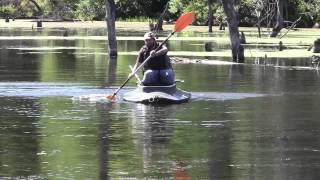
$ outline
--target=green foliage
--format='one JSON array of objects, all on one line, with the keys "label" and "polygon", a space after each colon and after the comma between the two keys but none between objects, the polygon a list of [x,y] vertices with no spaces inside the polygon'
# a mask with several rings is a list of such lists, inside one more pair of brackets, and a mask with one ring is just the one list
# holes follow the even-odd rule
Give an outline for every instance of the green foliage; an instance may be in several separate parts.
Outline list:
[{"label": "green foliage", "polygon": [[0,9],[1,12],[5,14],[13,14],[17,11],[16,10],[13,6],[8,5],[10,6],[2,6]]},{"label": "green foliage", "polygon": [[263,5],[263,0],[245,0],[240,2],[238,10],[238,12],[240,17],[244,17],[242,18],[240,18],[240,23],[239,21],[240,26],[251,26],[257,23],[257,17],[262,15],[263,13],[263,9],[264,3]]},{"label": "green foliage", "polygon": [[30,17],[37,13],[37,10],[33,7],[35,6],[28,1],[30,0],[17,0],[7,1],[3,0],[0,4],[0,12],[5,14],[15,16],[19,16]]},{"label": "green foliage", "polygon": [[157,18],[162,12],[168,0],[154,0],[150,1],[140,0],[115,0],[117,17],[119,17],[123,19],[135,17],[140,16],[147,16],[151,18]]},{"label": "green foliage", "polygon": [[215,12],[214,16],[216,21],[218,22],[216,23],[222,23],[226,22],[226,18],[222,7],[221,6],[217,6]]},{"label": "green foliage", "polygon": [[90,0],[84,0],[80,1],[76,9],[75,13],[77,18],[83,20],[87,21],[88,20],[92,20],[95,16],[95,12]]},{"label": "green foliage", "polygon": [[203,24],[207,23],[208,19],[208,3],[207,1],[199,0],[194,0],[190,1],[186,0],[171,0],[170,3],[170,5],[169,12],[178,16],[184,12],[187,12],[192,11],[196,13],[196,19],[194,23],[195,24]]},{"label": "green foliage", "polygon": [[305,9],[303,12],[303,8],[302,11],[303,13],[304,11],[307,15],[309,15],[312,21],[320,22],[320,0],[310,0],[306,2],[303,2],[303,7],[304,5]]},{"label": "green foliage", "polygon": [[[144,5],[142,1],[136,0],[132,1],[124,0],[117,0],[115,1],[116,5],[116,9],[117,17],[129,17],[142,16],[144,12],[143,11],[144,7],[142,6]],[[147,5],[146,3],[145,5]]]},{"label": "green foliage", "polygon": [[[208,22],[208,1],[206,0],[191,0],[193,1],[187,0],[170,0],[170,5],[169,12],[176,17],[181,15],[183,12],[187,12],[191,11],[195,12],[196,16],[196,20],[195,20],[194,24],[202,25],[206,25]],[[220,1],[216,0],[212,0],[212,6],[213,14],[216,24],[223,22],[225,22],[225,17]]]},{"label": "green foliage", "polygon": [[169,12],[173,14],[180,13],[182,10],[183,12],[184,2],[183,0],[171,0],[169,3]]},{"label": "green foliage", "polygon": [[192,3],[189,4],[189,6],[187,6],[186,11],[192,11],[196,13],[196,21],[193,23],[198,24],[207,24],[208,18],[208,6],[207,1],[205,1],[193,0]]},{"label": "green foliage", "polygon": [[[4,16],[8,14],[18,17],[29,18],[39,18],[39,9],[37,5],[41,8],[42,12],[44,18],[67,19],[96,20],[103,20],[105,17],[105,0],[0,0],[0,15]],[[142,0],[115,0],[117,17],[117,20],[136,21],[152,21],[158,18],[164,9],[165,5],[169,2],[169,9],[168,14],[163,18],[167,20],[175,19],[185,12],[192,11],[196,13],[196,20],[193,24],[206,25],[208,21],[208,0],[152,0],[148,1]],[[306,24],[300,24],[300,26],[308,27],[320,21],[320,0],[284,0],[285,16],[285,20],[294,21],[302,15],[302,20],[300,20]],[[254,26],[257,22],[257,17],[263,18],[267,15],[268,0],[234,0],[235,3],[235,7],[239,14],[240,26]],[[221,6],[220,0],[212,0],[212,7],[215,25],[222,22],[225,22],[225,16]]]},{"label": "green foliage", "polygon": [[288,8],[287,6],[288,12],[288,20],[289,20],[293,21],[297,19],[301,16],[302,18],[298,27],[311,27],[315,22],[319,22],[320,21],[319,17],[320,11],[320,0],[288,0]]}]

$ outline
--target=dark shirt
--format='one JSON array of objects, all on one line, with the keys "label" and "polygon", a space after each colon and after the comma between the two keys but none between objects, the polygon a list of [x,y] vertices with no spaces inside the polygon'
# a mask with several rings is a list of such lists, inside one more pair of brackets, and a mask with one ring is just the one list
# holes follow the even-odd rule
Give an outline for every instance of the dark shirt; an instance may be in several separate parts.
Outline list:
[{"label": "dark shirt", "polygon": [[[160,70],[172,68],[171,67],[170,59],[167,54],[164,54],[164,55],[153,57],[144,65],[144,70],[149,70],[147,69],[156,70]],[[149,57],[150,53],[150,51],[155,49],[160,45],[157,43],[154,49],[149,48],[145,45],[140,49],[138,57],[138,61],[139,63],[143,63],[145,59],[146,59]]]}]

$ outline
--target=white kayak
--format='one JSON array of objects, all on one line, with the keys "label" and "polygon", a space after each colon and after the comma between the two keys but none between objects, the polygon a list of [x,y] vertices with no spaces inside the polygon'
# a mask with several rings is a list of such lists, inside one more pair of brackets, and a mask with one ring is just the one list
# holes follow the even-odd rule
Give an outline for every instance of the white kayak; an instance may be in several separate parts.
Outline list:
[{"label": "white kayak", "polygon": [[167,86],[144,86],[139,84],[135,90],[128,92],[123,95],[123,99],[126,101],[134,102],[139,103],[143,103],[150,104],[157,103],[164,104],[162,103],[169,104],[174,104],[187,102],[191,97],[191,93],[178,89],[175,84]]}]

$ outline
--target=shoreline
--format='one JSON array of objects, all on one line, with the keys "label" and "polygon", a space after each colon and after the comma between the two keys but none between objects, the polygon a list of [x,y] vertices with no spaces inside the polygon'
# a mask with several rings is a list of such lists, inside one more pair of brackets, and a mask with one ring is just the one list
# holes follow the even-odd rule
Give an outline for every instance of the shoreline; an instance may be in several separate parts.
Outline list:
[{"label": "shoreline", "polygon": [[[48,21],[42,21],[43,28],[87,28],[91,29],[98,28],[107,28],[106,21]],[[5,22],[5,19],[0,19],[0,28],[30,28],[34,27],[36,30],[37,23],[37,19],[15,19],[15,22],[10,19],[9,23]],[[116,21],[116,28],[129,30],[144,31],[149,31],[149,22],[136,22]],[[208,31],[208,26],[200,26],[190,25],[184,29],[184,32],[201,32],[210,34]],[[298,33],[305,30],[316,34],[320,32],[320,28],[294,28],[297,30],[291,30],[288,34],[293,34]],[[257,33],[257,29],[254,27],[239,27],[239,31],[247,31]],[[164,23],[163,26],[164,31],[171,31],[174,25],[175,24],[170,24]],[[213,26],[213,32],[223,32],[228,33],[228,29],[220,31],[218,26]],[[262,27],[261,28],[262,33],[270,30],[270,28]],[[282,32],[285,33],[288,29],[283,28]]]},{"label": "shoreline", "polygon": [[[107,28],[106,21],[43,21],[42,23],[42,27],[43,29],[50,28],[63,28],[61,29],[70,28],[87,28],[91,29],[98,28]],[[5,19],[0,19],[0,28],[32,28],[36,29],[37,27],[37,19],[17,19],[14,21],[10,20],[10,22],[5,22]],[[149,30],[149,26],[148,22],[131,22],[117,21],[116,24],[116,28],[122,29],[143,30]],[[171,29],[173,25],[169,24],[167,25],[163,25],[164,30],[171,30]]]},{"label": "shoreline", "polygon": [[[256,28],[250,27],[239,27],[239,31],[245,31],[247,34],[247,44],[244,44],[245,48],[245,57],[265,57],[266,54],[269,58],[273,57],[284,58],[310,57],[313,55],[319,55],[319,53],[312,53],[311,51],[307,51],[307,46],[313,43],[320,33],[320,29],[306,29],[300,28],[294,31],[290,31],[287,36],[281,39],[279,38],[271,38],[265,37],[259,38],[255,37],[257,32]],[[213,26],[213,33],[208,33],[208,26],[194,26],[190,25],[183,31],[186,32],[196,33],[198,32],[203,34],[200,36],[190,36],[186,37],[182,36],[176,36],[171,39],[177,41],[183,40],[192,41],[198,41],[229,44],[228,30],[219,31],[217,26]],[[43,28],[38,29],[62,29],[85,28],[89,29],[104,28],[107,26],[105,21],[50,21],[43,22]],[[0,40],[21,40],[38,39],[40,40],[57,39],[71,40],[76,39],[107,40],[106,36],[86,36],[82,37],[74,36],[65,37],[61,36],[48,36],[44,37],[38,36],[0,36]],[[4,19],[0,19],[0,29],[23,28],[37,29],[36,26],[37,24],[36,19],[17,19],[14,21],[10,20],[7,24]],[[116,21],[116,29],[120,31],[149,31],[149,22],[132,22]],[[201,52],[202,56],[219,57],[231,57],[231,52],[227,51],[213,51],[211,52]],[[294,45],[301,46],[299,49],[288,49],[281,51],[276,50],[280,40],[284,45],[289,47]],[[273,51],[267,50],[265,51],[257,50],[255,46],[264,45],[262,44],[275,46]],[[119,36],[117,40],[140,40],[141,37],[133,37]],[[163,27],[164,31],[169,31],[173,28],[174,24],[164,24]],[[195,52],[183,52],[183,54],[193,56]],[[174,55],[181,55],[179,53],[171,52]],[[284,29],[281,33],[285,33],[288,29]],[[308,38],[304,37],[307,32]],[[161,40],[165,38],[161,37],[158,39]]]}]

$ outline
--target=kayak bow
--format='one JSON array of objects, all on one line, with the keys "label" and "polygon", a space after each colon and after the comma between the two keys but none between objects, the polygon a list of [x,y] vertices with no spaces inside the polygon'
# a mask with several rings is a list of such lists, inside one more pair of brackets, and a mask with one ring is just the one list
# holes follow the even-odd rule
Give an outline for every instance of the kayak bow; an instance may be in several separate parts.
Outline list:
[{"label": "kayak bow", "polygon": [[123,95],[123,99],[126,101],[149,104],[159,103],[164,104],[174,104],[186,102],[191,98],[191,94],[188,92],[181,90],[176,87],[176,83],[172,85],[166,86],[148,86],[138,85],[136,89],[132,91],[128,92]]}]

